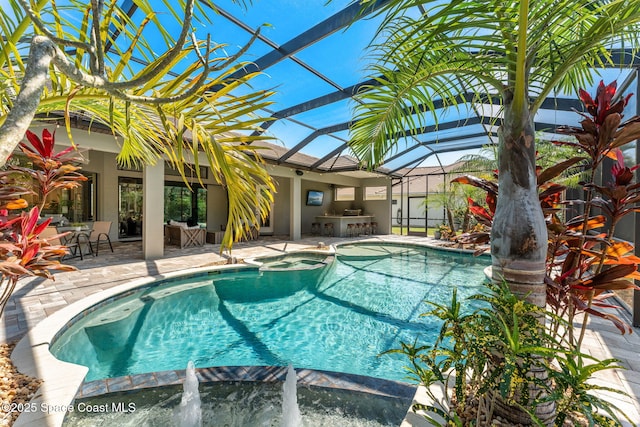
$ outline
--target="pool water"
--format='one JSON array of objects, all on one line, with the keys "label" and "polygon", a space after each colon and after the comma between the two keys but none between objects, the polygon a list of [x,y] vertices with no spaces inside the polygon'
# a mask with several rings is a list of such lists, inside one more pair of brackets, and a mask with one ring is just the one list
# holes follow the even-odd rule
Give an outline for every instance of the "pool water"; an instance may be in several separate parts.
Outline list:
[{"label": "pool water", "polygon": [[[385,255],[357,257],[357,251],[367,252],[367,246],[350,245],[339,249],[336,261],[319,270],[273,271],[206,275],[159,284],[115,301],[88,314],[75,323],[53,343],[51,352],[60,359],[90,367],[86,381],[156,371],[182,369],[192,359],[198,367],[250,365],[274,365],[344,372],[394,380],[405,380],[406,357],[381,352],[401,346],[400,341],[428,343],[434,340],[440,325],[435,319],[420,317],[428,308],[424,299],[444,303],[449,302],[453,287],[458,287],[459,299],[478,292],[484,279],[483,271],[489,259],[422,248],[389,245]],[[385,247],[376,243],[375,248]]]}]

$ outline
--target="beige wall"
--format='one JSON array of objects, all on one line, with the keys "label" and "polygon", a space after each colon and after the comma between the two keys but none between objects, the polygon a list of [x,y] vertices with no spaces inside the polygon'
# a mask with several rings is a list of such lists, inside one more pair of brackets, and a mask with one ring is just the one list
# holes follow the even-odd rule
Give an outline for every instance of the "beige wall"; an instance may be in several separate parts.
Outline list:
[{"label": "beige wall", "polygon": [[228,204],[226,191],[221,185],[207,185],[207,231],[220,231],[222,225],[226,226],[227,220]]},{"label": "beige wall", "polygon": [[290,204],[290,179],[283,177],[274,177],[276,184],[276,193],[274,196],[274,206],[272,214],[272,220],[274,229],[273,231],[273,235],[278,236],[289,236],[290,230],[289,226],[291,217],[289,208]]}]

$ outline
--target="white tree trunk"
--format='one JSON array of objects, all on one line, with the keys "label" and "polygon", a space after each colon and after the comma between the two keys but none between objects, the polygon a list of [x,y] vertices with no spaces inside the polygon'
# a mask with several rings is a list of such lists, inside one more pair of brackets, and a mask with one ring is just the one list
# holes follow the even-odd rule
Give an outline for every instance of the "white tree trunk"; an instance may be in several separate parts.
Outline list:
[{"label": "white tree trunk", "polygon": [[20,90],[6,119],[0,128],[0,167],[4,165],[17,146],[21,142],[35,115],[47,80],[50,65],[56,56],[56,48],[50,40],[43,36],[33,36],[24,76]]}]

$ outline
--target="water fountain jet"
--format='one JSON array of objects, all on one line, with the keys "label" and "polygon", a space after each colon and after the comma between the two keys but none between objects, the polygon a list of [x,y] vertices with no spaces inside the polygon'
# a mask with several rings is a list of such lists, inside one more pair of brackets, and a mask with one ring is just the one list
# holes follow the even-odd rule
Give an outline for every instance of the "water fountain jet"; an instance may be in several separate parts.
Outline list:
[{"label": "water fountain jet", "polygon": [[302,427],[302,420],[297,400],[297,380],[296,373],[292,365],[289,364],[285,381],[283,387],[282,419],[281,426],[284,427]]},{"label": "water fountain jet", "polygon": [[174,417],[175,425],[181,427],[202,427],[202,422],[201,401],[198,388],[199,384],[195,371],[195,367],[193,361],[189,361],[187,367],[185,374],[185,380],[183,386],[183,392],[181,402],[174,412]]}]

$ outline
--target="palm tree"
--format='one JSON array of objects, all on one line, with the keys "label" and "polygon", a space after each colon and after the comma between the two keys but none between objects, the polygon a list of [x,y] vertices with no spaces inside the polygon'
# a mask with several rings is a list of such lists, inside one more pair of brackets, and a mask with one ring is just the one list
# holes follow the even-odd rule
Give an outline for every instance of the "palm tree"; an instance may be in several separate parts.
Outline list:
[{"label": "palm tree", "polygon": [[[142,20],[134,22],[119,1],[69,2],[63,6],[47,0],[31,3],[26,0],[9,0],[10,7],[0,10],[0,165],[4,164],[34,118],[63,120],[71,139],[71,118],[77,117],[107,126],[121,146],[118,162],[127,165],[152,165],[164,156],[183,174],[187,157],[195,162],[195,171],[199,172],[199,157],[204,154],[216,180],[226,187],[229,200],[229,214],[226,233],[220,249],[230,248],[234,237],[240,239],[249,229],[247,224],[258,224],[257,214],[266,217],[276,188],[261,159],[258,144],[247,144],[257,139],[249,134],[266,120],[257,113],[269,104],[270,90],[254,90],[247,83],[258,74],[251,73],[229,83],[225,78],[246,64],[238,61],[248,45],[232,56],[226,55],[224,45],[212,44],[210,38],[199,40],[191,33],[194,22],[207,23],[206,11],[194,0],[162,3],[168,8],[167,13],[157,14],[152,0],[135,1]],[[173,17],[181,29],[179,34],[173,34],[162,25],[167,16]],[[251,1],[236,0],[245,6]],[[164,43],[164,51],[157,46]]]},{"label": "palm tree", "polygon": [[[545,306],[546,293],[543,281],[547,248],[547,232],[536,189],[534,116],[545,98],[557,90],[577,93],[577,88],[592,82],[592,68],[615,64],[611,49],[622,46],[636,50],[640,44],[640,2],[624,0],[540,0],[536,1],[472,0],[389,0],[377,13],[385,15],[371,50],[374,61],[371,71],[380,85],[364,88],[356,105],[351,147],[365,165],[379,165],[387,155],[395,150],[402,136],[419,134],[427,114],[432,114],[437,122],[436,100],[446,107],[460,105],[465,93],[473,93],[473,102],[488,104],[496,95],[501,105],[501,120],[499,130],[499,186],[500,190],[491,237],[493,280],[506,280],[513,292],[540,306]],[[629,138],[638,138],[638,127],[626,129]],[[365,7],[374,0],[365,0]]]},{"label": "palm tree", "polygon": [[419,134],[427,114],[432,114],[437,121],[436,100],[447,106],[459,106],[461,95],[471,90],[475,94],[474,102],[490,102],[491,94],[497,94],[501,100],[502,114],[499,135],[500,192],[492,238],[494,277],[507,280],[518,293],[541,305],[545,304],[545,293],[542,281],[547,240],[543,217],[537,199],[535,180],[535,138],[533,118],[545,98],[555,90],[572,91],[591,82],[593,67],[615,64],[610,48],[620,45],[637,49],[640,44],[640,2],[583,0],[561,1],[554,0],[509,2],[499,0],[485,1],[389,0],[377,13],[387,13],[377,35],[383,40],[371,46],[375,62],[370,69],[380,84],[362,89],[356,106],[351,145],[353,150],[367,166],[379,165],[388,154],[396,149],[400,138],[408,134]]}]

